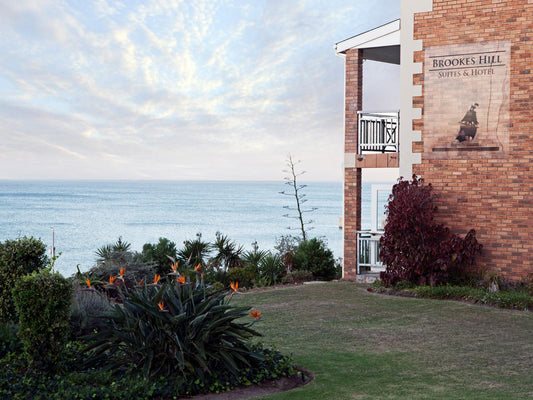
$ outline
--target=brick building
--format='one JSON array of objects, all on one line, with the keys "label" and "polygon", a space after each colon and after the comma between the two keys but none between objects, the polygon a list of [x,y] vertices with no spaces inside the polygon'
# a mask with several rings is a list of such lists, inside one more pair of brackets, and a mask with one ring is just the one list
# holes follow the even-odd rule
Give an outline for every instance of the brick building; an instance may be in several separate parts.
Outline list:
[{"label": "brick building", "polygon": [[[484,245],[483,253],[478,259],[478,266],[498,273],[509,279],[522,279],[533,271],[533,0],[402,0],[400,19],[340,42],[335,47],[335,52],[345,60],[344,250],[344,279],[363,279],[383,268],[376,255],[380,229],[361,233],[361,182],[363,168],[399,168],[399,176],[410,178],[414,173],[433,185],[439,197],[437,218],[455,233],[463,235],[471,228],[476,229],[478,241]],[[400,109],[398,113],[365,113],[362,109],[363,63],[364,59],[400,65]]]}]

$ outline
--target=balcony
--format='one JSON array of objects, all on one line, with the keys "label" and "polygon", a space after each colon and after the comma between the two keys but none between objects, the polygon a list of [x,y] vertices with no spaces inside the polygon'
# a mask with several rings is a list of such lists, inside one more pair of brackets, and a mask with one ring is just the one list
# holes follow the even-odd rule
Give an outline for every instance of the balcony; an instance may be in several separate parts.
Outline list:
[{"label": "balcony", "polygon": [[379,241],[383,232],[363,231],[357,231],[357,275],[366,274],[378,273],[382,271],[385,271],[386,267],[379,259]]},{"label": "balcony", "polygon": [[399,112],[379,113],[371,113],[360,111],[358,113],[358,154],[363,154],[367,152],[394,153],[398,153],[399,149]]}]

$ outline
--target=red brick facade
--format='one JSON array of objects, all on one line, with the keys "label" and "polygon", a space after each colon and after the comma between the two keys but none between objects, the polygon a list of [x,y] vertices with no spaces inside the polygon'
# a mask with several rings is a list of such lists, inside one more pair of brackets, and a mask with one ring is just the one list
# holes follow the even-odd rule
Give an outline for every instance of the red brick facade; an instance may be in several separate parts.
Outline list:
[{"label": "red brick facade", "polygon": [[[356,274],[356,243],[356,231],[361,229],[361,188],[362,174],[361,168],[345,168],[344,187],[344,277],[348,279],[354,279]],[[347,50],[345,62],[346,89],[345,98],[345,153],[356,153],[357,149],[358,111],[362,109],[362,67],[363,61],[362,50]]]},{"label": "red brick facade", "polygon": [[[478,260],[478,266],[501,274],[509,279],[522,279],[533,272],[533,0],[433,0],[433,11],[415,15],[414,39],[422,39],[424,49],[434,46],[504,41],[511,43],[509,148],[508,156],[504,158],[431,159],[424,155],[424,110],[421,119],[413,122],[413,129],[422,131],[422,141],[413,144],[413,151],[422,153],[422,164],[413,166],[413,172],[434,186],[435,192],[439,194],[437,218],[457,234],[465,234],[471,227],[476,230],[478,239],[484,246],[483,254]],[[414,107],[424,107],[424,89],[421,97],[412,98]],[[424,73],[414,76],[414,83],[424,85]],[[415,53],[415,62],[424,62],[424,51]],[[346,135],[350,134],[347,117]],[[349,107],[347,90],[346,114]]]}]

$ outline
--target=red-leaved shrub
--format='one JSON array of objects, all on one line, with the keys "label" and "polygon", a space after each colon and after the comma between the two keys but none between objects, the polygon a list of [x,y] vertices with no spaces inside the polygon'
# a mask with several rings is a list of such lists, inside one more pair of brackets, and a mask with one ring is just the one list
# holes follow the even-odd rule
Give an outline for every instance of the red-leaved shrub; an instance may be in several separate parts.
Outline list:
[{"label": "red-leaved shrub", "polygon": [[387,267],[385,271],[380,273],[380,278],[387,287],[402,281],[406,281],[416,284],[426,284],[434,286],[444,284],[462,276],[467,267],[474,263],[476,254],[480,253],[482,246],[476,239],[474,229],[470,230],[464,239],[450,232],[443,224],[434,223],[434,213],[438,210],[434,203],[435,195],[432,191],[432,185],[423,185],[423,179],[414,176],[412,181],[400,179],[394,186],[387,207],[388,214],[383,236],[380,240],[380,259]]}]

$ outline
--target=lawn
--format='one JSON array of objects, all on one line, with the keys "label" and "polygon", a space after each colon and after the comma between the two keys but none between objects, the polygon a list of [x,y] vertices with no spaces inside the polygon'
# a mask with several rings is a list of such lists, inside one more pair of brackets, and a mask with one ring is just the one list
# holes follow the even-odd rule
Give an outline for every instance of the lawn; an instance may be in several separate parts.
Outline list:
[{"label": "lawn", "polygon": [[346,282],[332,282],[321,284],[295,286],[272,290],[250,292],[234,296],[233,304],[248,305],[262,311],[262,319],[254,327],[264,335],[264,344],[273,345],[286,354],[292,354],[296,364],[314,372],[315,380],[308,385],[292,391],[264,397],[271,400],[290,399],[315,400],[334,399],[522,399],[533,398],[533,313],[529,312],[498,309],[457,302],[387,296],[368,292],[365,286]]}]

